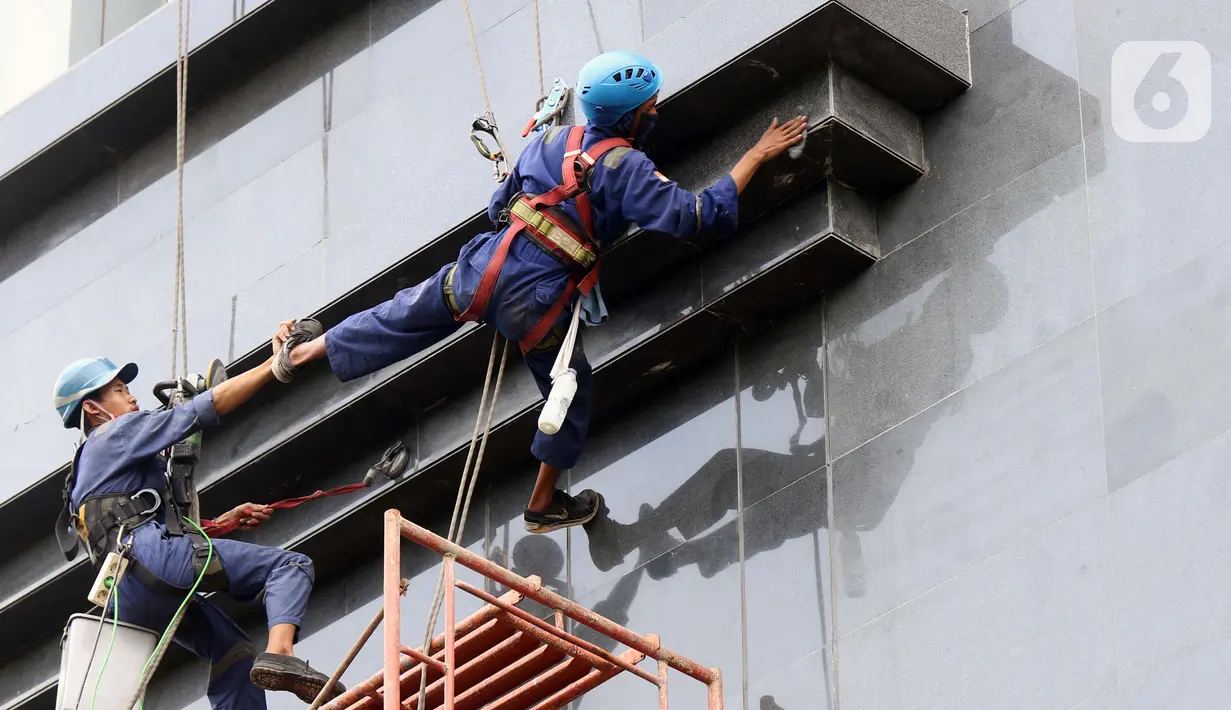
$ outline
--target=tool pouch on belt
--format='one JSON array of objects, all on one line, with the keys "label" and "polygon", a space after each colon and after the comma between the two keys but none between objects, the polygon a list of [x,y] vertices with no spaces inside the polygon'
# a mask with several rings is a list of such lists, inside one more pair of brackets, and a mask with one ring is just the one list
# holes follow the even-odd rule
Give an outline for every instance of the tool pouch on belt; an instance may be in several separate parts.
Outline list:
[{"label": "tool pouch on belt", "polygon": [[205,575],[196,591],[205,592],[223,591],[229,588],[229,579],[223,566],[221,559],[216,550],[210,555],[210,543],[201,535],[197,533],[190,533],[189,539],[193,549],[193,567],[194,581],[204,569]]}]

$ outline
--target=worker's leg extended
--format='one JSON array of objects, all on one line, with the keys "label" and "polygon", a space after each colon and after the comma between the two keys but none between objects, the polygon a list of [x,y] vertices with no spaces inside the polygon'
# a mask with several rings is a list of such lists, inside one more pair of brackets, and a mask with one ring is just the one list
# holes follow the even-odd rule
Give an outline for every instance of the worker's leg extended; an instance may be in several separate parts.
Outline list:
[{"label": "worker's leg extended", "polygon": [[250,640],[232,619],[206,599],[198,597],[186,612],[176,637],[177,642],[210,661],[210,671],[207,695],[214,710],[264,709],[266,705],[265,691],[250,682],[250,674],[254,661]]},{"label": "worker's leg extended", "polygon": [[[261,596],[266,609],[269,637],[266,652],[259,655],[251,666],[250,679],[259,687],[269,690],[284,690],[293,692],[305,702],[311,702],[329,677],[294,656],[293,643],[297,640],[314,580],[314,569],[310,559],[299,553],[231,540],[220,539],[214,541],[216,552],[221,559],[229,581],[228,594],[240,601],[254,601]],[[343,688],[334,688],[332,696],[342,692]]]},{"label": "worker's leg extended", "polygon": [[[560,430],[552,436],[537,430],[531,450],[541,464],[536,485],[524,517],[525,528],[530,532],[541,533],[588,522],[596,515],[601,504],[601,497],[592,490],[583,491],[576,496],[569,496],[557,488],[559,472],[575,465],[587,436],[593,405],[594,386],[592,369],[585,356],[579,334],[569,365],[577,374],[577,389]],[[544,397],[550,395],[551,385],[550,373],[559,349],[559,332],[549,335],[545,345],[526,354],[524,359]]]},{"label": "worker's leg extended", "polygon": [[[197,596],[187,607],[174,639],[177,644],[210,663],[208,695],[213,710],[263,710],[266,706],[265,692],[252,684],[248,677],[254,660],[250,639],[230,618],[204,598]],[[173,596],[149,590],[129,573],[118,588],[120,620],[150,629],[160,634],[166,629],[179,606],[187,595]]]},{"label": "worker's leg extended", "polygon": [[452,263],[422,283],[398,292],[392,299],[367,310],[351,315],[316,339],[293,346],[287,356],[296,370],[311,361],[327,357],[332,370],[339,380],[348,381],[371,373],[409,357],[453,333],[460,327],[446,303],[443,285]]}]

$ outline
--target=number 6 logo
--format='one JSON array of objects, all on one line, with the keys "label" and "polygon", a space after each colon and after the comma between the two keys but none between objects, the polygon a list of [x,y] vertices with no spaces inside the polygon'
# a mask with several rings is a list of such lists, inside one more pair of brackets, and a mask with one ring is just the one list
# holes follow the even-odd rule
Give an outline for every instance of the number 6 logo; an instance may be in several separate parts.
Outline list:
[{"label": "number 6 logo", "polygon": [[1120,44],[1112,58],[1111,108],[1113,129],[1118,136],[1129,142],[1194,142],[1205,136],[1211,126],[1212,92],[1211,58],[1208,51],[1201,43],[1182,41],[1133,41]]}]

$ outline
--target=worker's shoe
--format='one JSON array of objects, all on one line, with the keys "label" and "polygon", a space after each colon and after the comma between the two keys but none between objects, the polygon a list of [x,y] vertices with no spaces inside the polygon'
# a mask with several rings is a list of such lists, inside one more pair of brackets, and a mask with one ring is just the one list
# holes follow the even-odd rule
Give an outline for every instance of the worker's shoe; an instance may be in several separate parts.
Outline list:
[{"label": "worker's shoe", "polygon": [[596,516],[602,505],[602,498],[597,492],[587,489],[575,496],[570,496],[557,488],[550,504],[545,510],[537,512],[526,510],[524,514],[525,529],[530,533],[541,534],[564,528],[588,523]]},{"label": "worker's shoe", "polygon": [[[308,663],[293,656],[269,653],[261,653],[255,660],[250,673],[250,681],[257,687],[267,691],[288,691],[293,693],[304,702],[310,704],[314,701],[330,677],[312,668]],[[346,690],[339,680],[324,700],[327,702],[342,694]]]},{"label": "worker's shoe", "polygon": [[317,320],[310,318],[304,318],[296,321],[282,347],[274,358],[271,367],[273,373],[278,382],[287,383],[293,381],[295,368],[292,364],[290,357],[290,353],[292,349],[302,344],[313,340],[322,335],[324,331],[323,325]]}]

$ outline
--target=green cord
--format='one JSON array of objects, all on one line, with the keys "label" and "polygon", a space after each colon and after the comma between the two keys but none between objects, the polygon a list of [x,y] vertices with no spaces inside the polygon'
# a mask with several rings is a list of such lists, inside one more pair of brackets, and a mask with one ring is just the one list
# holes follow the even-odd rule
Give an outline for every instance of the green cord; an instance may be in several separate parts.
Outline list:
[{"label": "green cord", "polygon": [[[200,574],[172,619],[181,615],[190,601],[192,600],[212,561],[213,549],[212,541],[202,528],[188,516],[184,516],[184,520],[188,521],[207,541],[208,549],[207,559]],[[169,623],[159,640],[154,651],[146,662],[142,670],[143,677],[159,651],[168,640],[168,636],[171,631],[171,624]]]},{"label": "green cord", "polygon": [[[111,634],[110,641],[96,680],[95,687],[92,696],[90,708],[94,710],[99,688],[113,649],[118,625],[118,607],[119,603],[118,599],[119,595],[118,584],[115,584],[111,590],[111,594],[113,598],[113,628]],[[103,624],[103,617],[100,617],[99,622]]]},{"label": "green cord", "polygon": [[[207,542],[208,550],[206,562],[201,572],[173,617],[173,619],[180,616],[194,596],[212,561],[213,549],[212,540],[196,522],[185,516],[185,520],[192,524]],[[119,586],[117,583],[111,591],[114,598],[113,611],[113,626],[110,642],[97,678],[91,702],[91,710],[94,710],[98,691],[113,649],[118,623],[118,606]],[[140,675],[144,676],[159,650],[167,641],[172,626],[169,622],[154,651],[148,659]],[[138,701],[137,707],[140,710],[143,705],[143,698]]]}]

